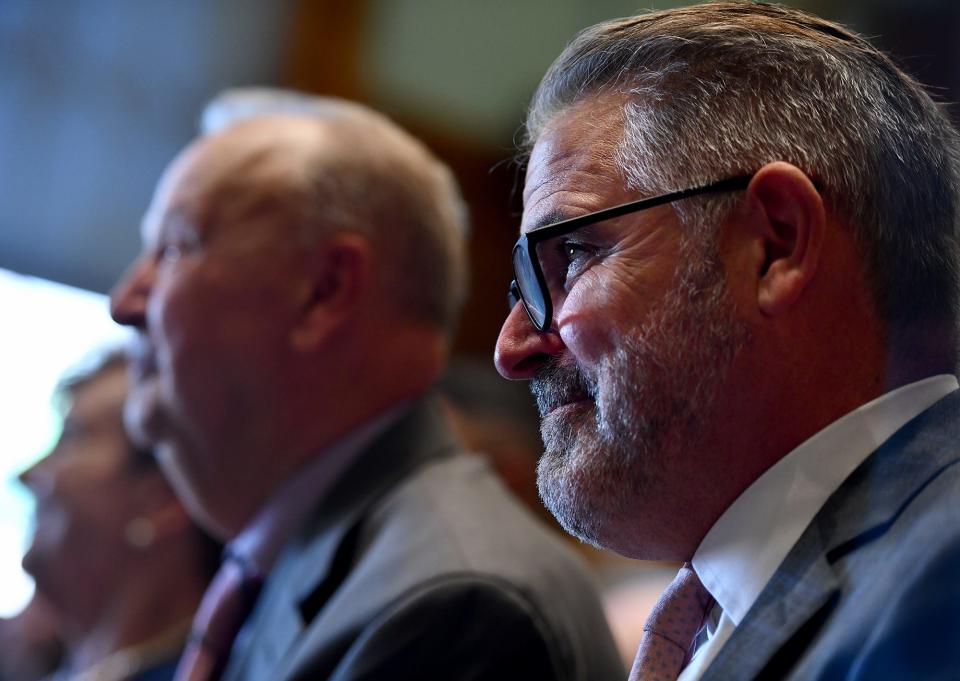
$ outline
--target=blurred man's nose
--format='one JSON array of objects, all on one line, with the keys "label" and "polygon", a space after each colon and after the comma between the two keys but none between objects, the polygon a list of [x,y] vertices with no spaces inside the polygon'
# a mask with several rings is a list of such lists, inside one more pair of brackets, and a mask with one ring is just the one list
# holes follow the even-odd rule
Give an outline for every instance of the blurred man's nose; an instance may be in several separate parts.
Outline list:
[{"label": "blurred man's nose", "polygon": [[538,370],[547,359],[560,353],[564,346],[558,332],[552,329],[544,332],[537,331],[526,314],[522,304],[516,304],[511,310],[502,327],[496,346],[494,360],[497,369],[503,377],[513,380],[528,380],[533,378]]},{"label": "blurred man's nose", "polygon": [[147,256],[142,256],[134,261],[111,291],[110,308],[112,318],[119,324],[141,328],[145,325],[146,305],[153,282],[154,268],[153,262]]},{"label": "blurred man's nose", "polygon": [[26,469],[19,473],[18,478],[21,484],[31,491],[36,496],[42,496],[48,493],[54,482],[53,467],[48,454]]},{"label": "blurred man's nose", "polygon": [[31,486],[35,478],[38,464],[36,463],[22,471],[17,476],[20,483],[29,489]]}]

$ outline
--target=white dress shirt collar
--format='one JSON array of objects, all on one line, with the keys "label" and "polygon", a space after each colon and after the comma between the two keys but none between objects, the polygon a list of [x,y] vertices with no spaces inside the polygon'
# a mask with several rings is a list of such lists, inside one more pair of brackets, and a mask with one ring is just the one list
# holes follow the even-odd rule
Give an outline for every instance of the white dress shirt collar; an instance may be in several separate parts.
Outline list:
[{"label": "white dress shirt collar", "polygon": [[738,497],[708,532],[695,553],[692,564],[702,582],[735,626],[739,624],[790,550],[827,500],[865,459],[906,423],[959,386],[955,376],[938,375],[896,389],[856,409],[813,436],[772,466]]}]

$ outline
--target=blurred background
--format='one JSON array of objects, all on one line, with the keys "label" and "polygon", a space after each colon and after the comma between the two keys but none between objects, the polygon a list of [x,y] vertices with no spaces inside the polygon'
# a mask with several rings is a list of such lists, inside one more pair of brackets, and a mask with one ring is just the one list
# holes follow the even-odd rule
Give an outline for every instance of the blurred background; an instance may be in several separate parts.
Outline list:
[{"label": "blurred background", "polygon": [[[505,309],[506,287],[510,279],[509,252],[517,233],[520,182],[513,144],[528,100],[544,70],[576,31],[599,20],[690,3],[618,0],[90,0],[3,0],[0,8],[0,342],[0,618],[15,613],[29,600],[32,586],[19,567],[31,513],[29,498],[16,481],[16,473],[47,451],[60,429],[48,398],[59,375],[94,347],[124,335],[108,318],[104,295],[139,250],[138,223],[164,165],[194,136],[199,110],[210,96],[227,87],[254,84],[276,85],[356,99],[381,109],[426,141],[456,172],[472,210],[472,291],[456,346],[457,354],[487,366]],[[894,53],[903,67],[932,88],[941,101],[954,102],[960,91],[960,3],[946,0],[847,0],[842,2],[786,2],[848,24]]]}]

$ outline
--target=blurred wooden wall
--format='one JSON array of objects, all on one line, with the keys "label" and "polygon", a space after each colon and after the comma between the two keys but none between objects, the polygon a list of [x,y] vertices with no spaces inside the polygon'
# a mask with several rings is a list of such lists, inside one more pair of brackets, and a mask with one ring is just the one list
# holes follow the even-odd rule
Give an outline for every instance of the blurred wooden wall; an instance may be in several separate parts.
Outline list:
[{"label": "blurred wooden wall", "polygon": [[512,276],[510,252],[517,235],[520,209],[519,188],[516,169],[506,148],[487,147],[439,133],[424,120],[414,120],[397,114],[376,100],[363,69],[362,49],[372,3],[367,0],[299,0],[292,24],[288,69],[284,85],[308,92],[344,97],[365,103],[382,110],[402,126],[424,141],[455,173],[470,209],[472,231],[470,242],[471,294],[465,309],[454,349],[455,353],[489,359],[506,311],[506,291]]}]

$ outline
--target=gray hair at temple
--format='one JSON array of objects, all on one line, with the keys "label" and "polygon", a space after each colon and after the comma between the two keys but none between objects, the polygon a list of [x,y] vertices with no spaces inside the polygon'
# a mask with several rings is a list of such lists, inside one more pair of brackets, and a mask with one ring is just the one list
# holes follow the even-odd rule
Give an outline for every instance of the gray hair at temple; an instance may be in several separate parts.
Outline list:
[{"label": "gray hair at temple", "polygon": [[329,146],[311,167],[304,189],[306,223],[313,238],[335,230],[355,231],[368,236],[390,266],[380,272],[386,292],[393,297],[398,309],[452,332],[467,294],[468,270],[466,238],[468,231],[467,211],[452,172],[421,143],[385,116],[362,105],[340,99],[269,88],[244,88],[225,91],[206,105],[201,118],[201,131],[209,135],[241,121],[262,116],[290,116],[314,118],[336,131]]},{"label": "gray hair at temple", "polygon": [[[953,334],[958,299],[958,193],[960,186],[958,136],[945,113],[918,84],[863,38],[838,25],[793,9],[753,2],[718,2],[600,23],[577,35],[549,69],[533,98],[526,127],[526,144],[531,147],[553,118],[582,100],[607,93],[626,93],[625,133],[609,151],[628,188],[651,193],[696,186],[727,177],[755,171],[765,163],[780,160],[797,165],[819,185],[829,209],[847,220],[864,255],[869,283],[892,343],[907,345],[932,325]],[[706,231],[723,220],[738,198],[734,195],[719,195],[680,202],[674,206],[687,229],[709,242]]]}]

